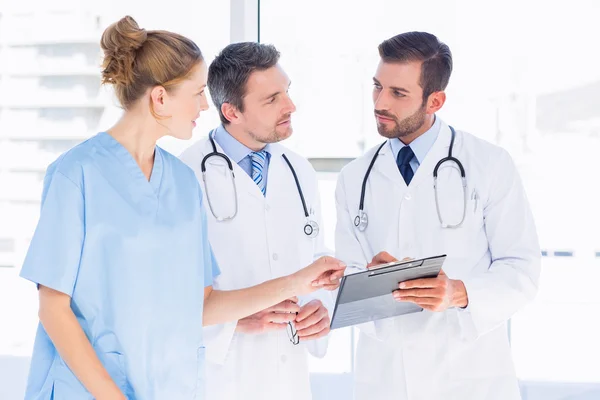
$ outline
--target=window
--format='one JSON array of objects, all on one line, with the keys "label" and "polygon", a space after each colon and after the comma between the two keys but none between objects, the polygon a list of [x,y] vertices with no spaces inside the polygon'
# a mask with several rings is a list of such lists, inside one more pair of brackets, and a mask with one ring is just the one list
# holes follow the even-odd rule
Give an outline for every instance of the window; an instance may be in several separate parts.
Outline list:
[{"label": "window", "polygon": [[[291,95],[298,109],[294,119],[295,133],[286,144],[312,160],[314,165],[327,171],[320,174],[327,238],[332,239],[335,219],[333,197],[336,173],[332,171],[381,141],[376,130],[371,99],[371,80],[379,60],[377,46],[381,41],[401,32],[416,30],[431,32],[448,44],[453,53],[454,71],[447,92],[448,100],[439,116],[453,125],[506,148],[517,162],[535,215],[544,256],[541,288],[536,300],[511,320],[512,347],[524,400],[568,399],[589,400],[600,397],[600,379],[597,361],[600,356],[600,327],[590,316],[596,314],[599,304],[594,283],[600,272],[598,257],[599,196],[594,184],[600,148],[600,104],[597,100],[600,79],[599,58],[594,50],[600,30],[596,21],[600,5],[592,0],[575,0],[571,2],[518,1],[514,0],[489,2],[436,0],[427,2],[373,0],[350,7],[342,0],[290,2],[260,0],[260,42],[274,44],[282,53],[281,62],[292,81]],[[335,398],[326,391],[352,369],[350,332],[335,332],[347,348],[313,363],[313,385],[317,387],[316,399]]]}]

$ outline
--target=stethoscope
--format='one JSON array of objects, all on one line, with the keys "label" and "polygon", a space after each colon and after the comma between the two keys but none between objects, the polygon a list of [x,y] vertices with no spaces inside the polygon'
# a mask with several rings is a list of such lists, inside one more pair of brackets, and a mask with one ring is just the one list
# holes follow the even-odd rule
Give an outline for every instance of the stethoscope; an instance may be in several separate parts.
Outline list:
[{"label": "stethoscope", "polygon": [[[451,229],[460,227],[463,223],[466,215],[467,199],[467,186],[465,170],[461,162],[452,155],[456,133],[453,127],[450,126],[451,134],[451,141],[448,156],[440,159],[434,169],[433,174],[436,209],[440,223],[442,227]],[[464,196],[463,207],[463,212],[461,220],[456,224],[448,224],[443,221],[439,205],[439,200],[437,187],[438,169],[446,162],[454,162],[459,168],[461,176]],[[380,145],[372,158],[363,180],[362,184],[359,207],[358,213],[354,219],[354,225],[359,231],[364,232],[368,225],[368,216],[364,209],[364,200],[366,189],[366,185],[373,166],[378,156],[380,151],[387,142],[387,141]]]},{"label": "stethoscope", "polygon": [[[237,214],[238,210],[237,188],[235,182],[235,176],[231,160],[224,154],[217,150],[213,137],[209,134],[209,139],[211,143],[213,151],[205,155],[201,163],[201,168],[203,179],[205,186],[205,190],[211,212],[217,221],[221,222],[233,220]],[[230,172],[233,186],[235,199],[233,214],[224,216],[219,216],[215,213],[208,188],[206,176],[206,161],[212,157],[218,157],[224,159],[226,162]],[[303,209],[306,220],[303,230],[304,234],[310,238],[315,238],[319,233],[319,226],[317,222],[311,219],[307,207],[301,186],[295,170],[286,155],[282,154],[283,158],[293,175]]]}]

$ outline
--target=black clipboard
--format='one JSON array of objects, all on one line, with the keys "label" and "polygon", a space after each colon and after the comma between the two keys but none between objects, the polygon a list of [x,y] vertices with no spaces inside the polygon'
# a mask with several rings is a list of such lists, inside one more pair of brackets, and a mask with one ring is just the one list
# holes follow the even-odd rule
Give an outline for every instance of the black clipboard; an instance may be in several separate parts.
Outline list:
[{"label": "black clipboard", "polygon": [[441,270],[447,255],[442,255],[433,257],[407,261],[399,261],[383,265],[376,268],[344,276],[341,280],[330,327],[332,330],[340,328],[397,316],[410,313],[419,312],[423,310],[420,306],[409,302],[399,302],[393,298],[392,292],[398,289],[398,283],[406,281],[416,279],[437,277]]}]

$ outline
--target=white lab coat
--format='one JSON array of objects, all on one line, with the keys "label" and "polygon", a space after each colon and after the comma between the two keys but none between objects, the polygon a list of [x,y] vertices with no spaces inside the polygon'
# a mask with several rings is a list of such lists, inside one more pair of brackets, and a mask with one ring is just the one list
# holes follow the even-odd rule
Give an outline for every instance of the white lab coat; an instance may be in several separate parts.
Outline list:
[{"label": "white lab coat", "polygon": [[[457,131],[453,155],[461,161],[465,169],[468,188],[466,218],[461,228],[443,230],[437,216],[433,185],[433,170],[438,161],[448,155],[451,131],[443,122],[438,138],[418,169],[408,189],[400,173],[388,142],[381,150],[367,183],[364,210],[368,213],[369,224],[365,232],[359,232],[352,222],[358,211],[362,181],[376,148],[346,166],[340,174],[336,194],[338,217],[336,232],[336,256],[354,268],[362,268],[380,251],[387,251],[399,259],[406,257],[418,258],[444,254],[449,255],[443,267],[449,278],[464,280],[470,302],[466,309],[452,309],[439,313],[427,311],[360,325],[355,374],[355,395],[357,400],[485,400],[511,400],[520,398],[507,332],[507,320],[534,297],[538,287],[541,254],[531,211],[515,165],[506,151],[464,132]],[[458,169],[451,163],[444,163],[439,172],[440,206],[448,223],[456,223],[462,214],[464,198]]]},{"label": "white lab coat", "polygon": [[[315,170],[307,160],[278,144],[270,145],[271,156],[268,170],[266,199],[249,175],[233,162],[238,201],[238,214],[233,220],[219,223],[210,211],[201,171],[201,160],[213,150],[209,140],[200,140],[180,156],[195,172],[203,188],[208,222],[209,239],[221,271],[214,283],[214,289],[233,290],[248,287],[275,278],[290,274],[308,265],[321,255],[332,254],[324,247],[323,231],[315,238],[308,238],[303,231],[306,220],[293,175],[282,157],[285,153],[297,173],[311,217],[321,225],[320,201]],[[262,334],[241,334],[235,332],[237,322],[205,328],[207,400],[258,399],[262,400],[279,399],[307,400],[311,398],[307,356],[309,352],[316,357],[324,357],[327,346],[327,337],[293,346],[285,330]],[[234,195],[226,181],[214,185],[209,181],[209,197],[216,207],[232,201]],[[318,297],[331,313],[334,299],[330,292],[322,290],[300,299],[300,305]],[[205,167],[226,177],[229,172],[222,159],[211,157]],[[217,143],[218,152],[224,152]]]}]

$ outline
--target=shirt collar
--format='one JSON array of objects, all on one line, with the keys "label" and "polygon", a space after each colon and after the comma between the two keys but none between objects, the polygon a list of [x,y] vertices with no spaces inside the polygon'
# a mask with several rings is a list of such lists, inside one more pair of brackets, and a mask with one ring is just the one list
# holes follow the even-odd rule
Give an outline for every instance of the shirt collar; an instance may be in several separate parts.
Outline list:
[{"label": "shirt collar", "polygon": [[[223,150],[228,157],[237,164],[254,151],[250,149],[233,137],[226,129],[223,125],[219,125],[214,131],[214,139]],[[270,144],[267,144],[264,149],[268,153],[270,153]]]},{"label": "shirt collar", "polygon": [[[431,128],[411,142],[409,146],[413,152],[419,164],[421,164],[437,139],[441,126],[441,119],[436,116]],[[399,152],[405,145],[397,137],[389,141],[395,160],[397,157]]]}]

